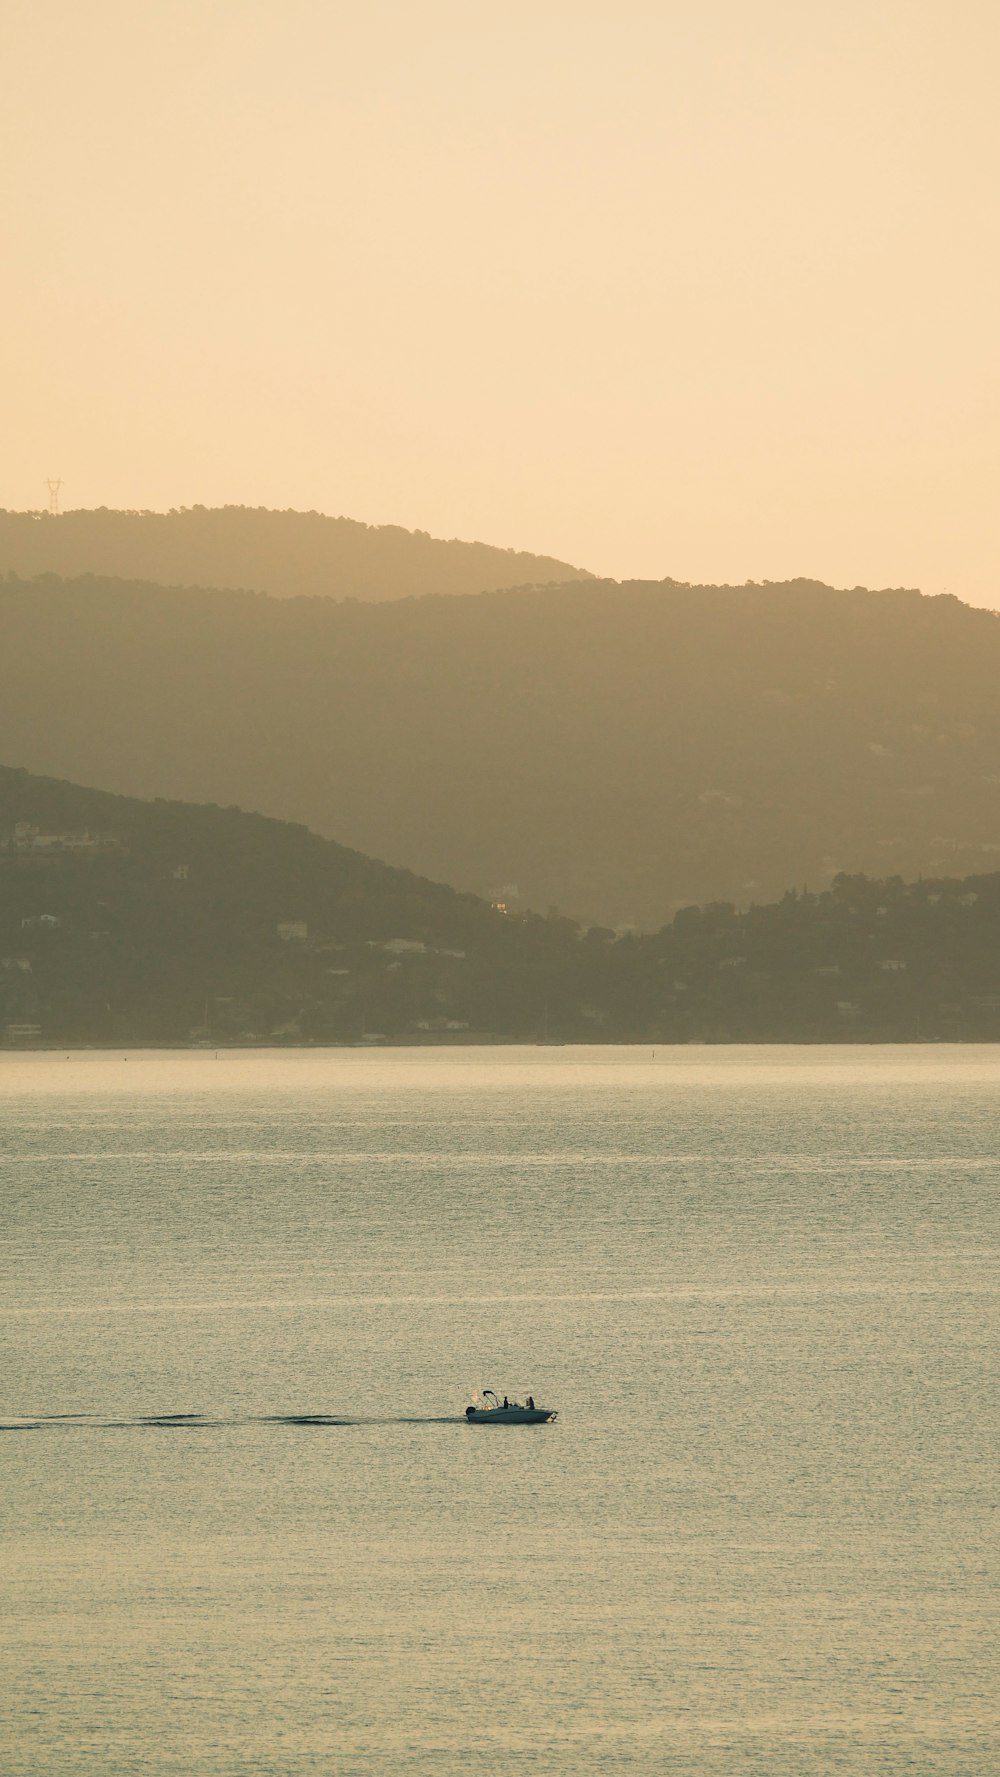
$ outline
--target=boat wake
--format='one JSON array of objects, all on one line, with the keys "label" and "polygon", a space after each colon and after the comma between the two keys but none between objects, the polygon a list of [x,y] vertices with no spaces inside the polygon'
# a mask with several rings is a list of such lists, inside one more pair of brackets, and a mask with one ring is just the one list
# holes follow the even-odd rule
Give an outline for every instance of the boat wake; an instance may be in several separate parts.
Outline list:
[{"label": "boat wake", "polygon": [[287,1413],[260,1415],[211,1416],[190,1412],[168,1412],[129,1417],[114,1417],[90,1414],[63,1414],[11,1417],[0,1421],[0,1432],[59,1430],[149,1430],[153,1429],[204,1430],[258,1426],[335,1427],[449,1425],[465,1424],[464,1416],[391,1416],[339,1415],[320,1413]]}]

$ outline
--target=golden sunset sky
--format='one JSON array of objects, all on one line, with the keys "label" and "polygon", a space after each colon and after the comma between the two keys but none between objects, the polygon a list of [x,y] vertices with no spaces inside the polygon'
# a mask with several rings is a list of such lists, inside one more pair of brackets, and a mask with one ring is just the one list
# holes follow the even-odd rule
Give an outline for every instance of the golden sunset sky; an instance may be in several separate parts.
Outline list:
[{"label": "golden sunset sky", "polygon": [[1000,606],[998,354],[1000,4],[990,0],[355,0],[5,0],[2,8],[5,358],[0,505],[40,507],[47,475],[64,477],[63,506],[261,505],[306,508],[552,553],[604,574],[713,581],[814,576],[840,584],[907,584]]}]

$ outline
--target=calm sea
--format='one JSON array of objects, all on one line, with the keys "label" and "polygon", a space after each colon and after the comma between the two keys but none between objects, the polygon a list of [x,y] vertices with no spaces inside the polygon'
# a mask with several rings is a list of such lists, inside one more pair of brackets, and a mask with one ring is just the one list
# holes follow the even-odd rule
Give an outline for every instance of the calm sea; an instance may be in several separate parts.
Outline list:
[{"label": "calm sea", "polygon": [[[5,1055],[0,1062],[0,1769],[5,1777],[179,1777],[518,1774],[991,1774],[1000,1769],[995,1600],[1000,1049],[746,1049],[506,1049],[258,1054]],[[487,1385],[559,1409],[555,1426],[486,1430],[463,1422],[470,1391]]]}]

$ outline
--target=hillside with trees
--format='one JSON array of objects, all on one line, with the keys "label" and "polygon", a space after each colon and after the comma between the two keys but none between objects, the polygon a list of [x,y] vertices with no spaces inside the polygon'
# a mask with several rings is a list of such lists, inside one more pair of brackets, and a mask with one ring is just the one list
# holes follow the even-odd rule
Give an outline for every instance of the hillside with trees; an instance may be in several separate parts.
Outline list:
[{"label": "hillside with trees", "polygon": [[553,906],[586,921],[656,930],[682,905],[721,900],[741,906],[778,898],[790,883],[822,890],[840,873],[911,878],[989,872],[1000,857],[1000,615],[907,591],[837,591],[808,582],[734,588],[602,583],[374,605],[151,587],[118,581],[8,580],[0,585],[1,757],[17,765],[131,794],[234,804],[293,821],[430,878],[543,913]]},{"label": "hillside with trees", "polygon": [[0,1041],[9,1047],[87,1043],[444,1043],[509,1040],[690,1042],[1000,1040],[1000,874],[914,883],[842,876],[823,894],[789,892],[778,902],[740,912],[726,903],[685,909],[657,934],[640,937],[502,909],[373,861],[297,827],[234,809],[132,800],[0,768]]},{"label": "hillside with trees", "polygon": [[318,596],[376,601],[428,594],[464,594],[523,584],[566,582],[590,578],[586,572],[556,559],[479,543],[440,539],[392,525],[374,526],[314,512],[281,511],[235,506],[214,508],[196,507],[164,512],[77,509],[60,514],[0,510],[0,570],[28,577],[47,572],[72,577],[85,573],[170,584],[260,590],[277,597]]},{"label": "hillside with trees", "polygon": [[133,800],[0,767],[0,1019],[15,1042],[35,1023],[43,1041],[301,1040],[360,1040],[370,1033],[405,1030],[430,1038],[446,1030],[524,1028],[523,996],[532,1008],[561,945],[556,927],[540,919],[512,922],[482,901],[371,860],[297,826],[226,808]]}]

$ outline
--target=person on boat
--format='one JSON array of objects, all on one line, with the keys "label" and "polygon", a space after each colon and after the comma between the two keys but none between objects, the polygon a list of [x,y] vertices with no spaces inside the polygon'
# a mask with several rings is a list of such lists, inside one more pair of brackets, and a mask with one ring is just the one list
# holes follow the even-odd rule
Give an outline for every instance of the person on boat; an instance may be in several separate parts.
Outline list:
[{"label": "person on boat", "polygon": [[505,1395],[503,1402],[503,1408],[508,1410],[509,1404],[508,1397]]},{"label": "person on boat", "polygon": [[535,1404],[532,1396],[530,1394],[527,1398],[527,1406],[528,1410],[535,1411]]}]

